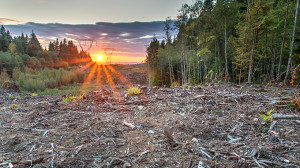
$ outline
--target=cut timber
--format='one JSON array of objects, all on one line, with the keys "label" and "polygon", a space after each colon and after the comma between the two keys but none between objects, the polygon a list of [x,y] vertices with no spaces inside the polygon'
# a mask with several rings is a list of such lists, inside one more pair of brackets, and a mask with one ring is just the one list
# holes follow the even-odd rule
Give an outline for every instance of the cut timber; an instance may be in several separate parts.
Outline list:
[{"label": "cut timber", "polygon": [[296,120],[300,118],[299,116],[293,115],[286,115],[278,114],[274,114],[272,115],[273,119],[295,119]]},{"label": "cut timber", "polygon": [[196,100],[200,98],[205,98],[207,96],[205,95],[197,95],[192,98],[190,99],[192,100]]}]

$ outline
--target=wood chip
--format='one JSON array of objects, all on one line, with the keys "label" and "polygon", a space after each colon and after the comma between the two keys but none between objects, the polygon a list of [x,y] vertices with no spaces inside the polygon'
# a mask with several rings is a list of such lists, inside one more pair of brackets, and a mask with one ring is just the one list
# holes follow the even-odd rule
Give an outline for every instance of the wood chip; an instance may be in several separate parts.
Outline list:
[{"label": "wood chip", "polygon": [[124,125],[132,129],[136,128],[135,127],[132,123],[129,123],[124,120],[123,122],[123,126]]}]

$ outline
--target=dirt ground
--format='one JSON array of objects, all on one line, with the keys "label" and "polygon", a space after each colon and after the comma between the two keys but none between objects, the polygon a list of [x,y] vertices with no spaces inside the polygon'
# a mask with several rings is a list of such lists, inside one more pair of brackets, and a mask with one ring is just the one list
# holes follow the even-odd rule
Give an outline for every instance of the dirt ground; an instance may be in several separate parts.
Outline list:
[{"label": "dirt ground", "polygon": [[[120,89],[117,93],[108,87],[97,90],[71,101],[63,101],[62,95],[53,96],[33,95],[4,90],[0,92],[0,167],[64,167],[97,167],[120,168],[131,167],[138,168],[145,167],[152,168],[167,167],[171,168],[238,167],[300,167],[300,143],[299,129],[300,125],[299,112],[289,107],[287,103],[292,95],[299,91],[295,88],[263,87],[252,85],[241,86],[229,84],[221,84],[217,86],[191,86],[171,88],[148,87],[142,86],[140,96],[130,96]],[[266,122],[258,114],[264,114],[273,109],[273,119]]]}]

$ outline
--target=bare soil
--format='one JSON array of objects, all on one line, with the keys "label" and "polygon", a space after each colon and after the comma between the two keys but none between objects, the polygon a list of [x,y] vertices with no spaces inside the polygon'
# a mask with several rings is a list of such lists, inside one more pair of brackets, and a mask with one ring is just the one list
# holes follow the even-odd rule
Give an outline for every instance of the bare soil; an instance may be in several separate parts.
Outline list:
[{"label": "bare soil", "polygon": [[[130,96],[120,89],[117,93],[108,87],[99,89],[72,101],[62,101],[62,95],[51,96],[39,95],[33,95],[4,90],[0,92],[0,102],[1,106],[0,115],[0,167],[105,167],[114,168],[133,167],[137,168],[144,167],[152,168],[157,167],[173,167],[195,168],[212,167],[299,167],[300,154],[299,113],[287,105],[291,96],[299,91],[295,88],[261,87],[253,85],[238,86],[230,84],[223,84],[216,86],[206,86],[200,87],[190,86],[173,88],[141,87],[142,94],[135,96]],[[276,109],[271,114],[294,115],[292,119],[274,119],[265,122],[258,114],[265,114],[272,109]]]}]

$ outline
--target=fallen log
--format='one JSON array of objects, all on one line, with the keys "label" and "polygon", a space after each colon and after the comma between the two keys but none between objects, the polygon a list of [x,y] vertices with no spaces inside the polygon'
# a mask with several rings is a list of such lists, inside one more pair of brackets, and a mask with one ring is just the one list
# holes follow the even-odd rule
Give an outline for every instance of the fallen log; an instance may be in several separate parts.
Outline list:
[{"label": "fallen log", "polygon": [[273,119],[277,120],[275,119],[295,119],[296,120],[300,118],[299,116],[293,115],[286,115],[278,114],[274,114],[272,115]]}]

